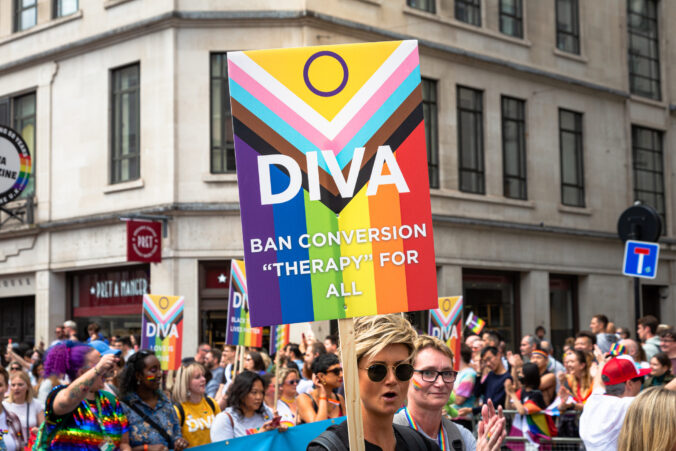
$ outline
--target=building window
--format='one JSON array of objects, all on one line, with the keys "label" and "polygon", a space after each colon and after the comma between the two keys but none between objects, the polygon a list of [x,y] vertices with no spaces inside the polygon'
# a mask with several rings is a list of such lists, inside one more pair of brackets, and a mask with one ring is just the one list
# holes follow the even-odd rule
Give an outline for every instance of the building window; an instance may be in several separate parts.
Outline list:
[{"label": "building window", "polygon": [[477,26],[481,26],[481,0],[455,0],[455,16],[456,20]]},{"label": "building window", "polygon": [[556,0],[556,18],[557,48],[563,51],[576,54],[580,54],[579,31],[579,13],[578,0]]},{"label": "building window", "polygon": [[632,126],[632,146],[633,166],[634,200],[639,200],[643,203],[652,206],[662,218],[662,230],[665,230],[665,192],[663,172],[662,132],[638,126]]},{"label": "building window", "polygon": [[510,198],[527,200],[527,180],[525,134],[525,101],[503,96],[501,100],[502,118],[503,175],[504,191],[504,196]]},{"label": "building window", "polygon": [[428,172],[430,188],[439,188],[439,165],[438,142],[437,81],[422,78],[423,104],[423,108],[425,127],[428,168]]},{"label": "building window", "polygon": [[113,70],[111,80],[111,99],[112,109],[111,132],[112,141],[111,146],[111,184],[134,180],[140,178],[140,68],[138,64],[128,66]]},{"label": "building window", "polygon": [[630,89],[633,94],[659,100],[661,99],[660,78],[659,47],[658,40],[657,0],[628,0],[628,52]]},{"label": "building window", "polygon": [[499,18],[500,20],[500,31],[507,35],[519,38],[523,38],[523,21],[522,0],[500,0]]},{"label": "building window", "polygon": [[37,0],[14,0],[15,13],[14,26],[14,32],[23,31],[36,25],[37,21]]},{"label": "building window", "polygon": [[578,207],[585,207],[584,179],[582,135],[582,114],[562,109],[559,109],[559,130],[561,161],[561,204]]},{"label": "building window", "polygon": [[230,103],[226,53],[215,53],[211,55],[210,68],[211,89],[210,93],[211,123],[211,136],[210,169],[211,173],[227,173],[236,171],[234,145],[234,139],[232,125],[232,116]]},{"label": "building window", "polygon": [[74,13],[78,11],[78,0],[54,0],[53,13],[55,18],[67,16]]},{"label": "building window", "polygon": [[407,5],[412,8],[418,9],[427,12],[432,13],[436,13],[436,6],[435,4],[436,0],[407,0]]},{"label": "building window", "polygon": [[22,137],[28,147],[31,158],[33,170],[26,186],[20,197],[25,198],[35,195],[35,156],[36,96],[35,92],[13,97],[0,98],[0,125],[6,125],[17,131]]},{"label": "building window", "polygon": [[459,191],[481,194],[485,194],[483,142],[483,120],[482,91],[464,87],[458,86],[457,91],[457,117],[459,169]]}]

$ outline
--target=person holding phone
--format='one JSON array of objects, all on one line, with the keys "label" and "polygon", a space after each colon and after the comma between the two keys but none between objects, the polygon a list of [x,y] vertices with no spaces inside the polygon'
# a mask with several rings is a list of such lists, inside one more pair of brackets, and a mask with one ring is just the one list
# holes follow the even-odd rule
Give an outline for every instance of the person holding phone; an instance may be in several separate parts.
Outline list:
[{"label": "person holding phone", "polygon": [[281,416],[275,416],[271,410],[263,402],[266,388],[263,380],[260,375],[251,371],[244,371],[237,375],[229,389],[226,409],[216,416],[210,430],[211,441],[215,442],[277,429],[283,431],[287,429],[287,425],[281,425]]}]

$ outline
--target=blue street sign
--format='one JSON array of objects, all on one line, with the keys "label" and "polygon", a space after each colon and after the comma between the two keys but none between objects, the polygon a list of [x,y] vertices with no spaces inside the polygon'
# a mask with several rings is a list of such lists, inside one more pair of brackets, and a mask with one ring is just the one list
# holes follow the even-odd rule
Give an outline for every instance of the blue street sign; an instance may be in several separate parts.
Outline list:
[{"label": "blue street sign", "polygon": [[631,241],[631,240],[626,241],[623,268],[623,274],[629,276],[654,279],[656,277],[659,253],[659,244],[651,242]]}]

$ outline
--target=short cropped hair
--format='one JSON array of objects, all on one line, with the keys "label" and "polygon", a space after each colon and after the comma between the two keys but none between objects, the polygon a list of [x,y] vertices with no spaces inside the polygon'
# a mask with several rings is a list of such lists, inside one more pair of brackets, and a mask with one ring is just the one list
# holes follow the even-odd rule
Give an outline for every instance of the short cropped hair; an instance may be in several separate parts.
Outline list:
[{"label": "short cropped hair", "polygon": [[453,353],[449,347],[444,342],[437,338],[427,335],[419,335],[415,342],[415,347],[411,356],[411,363],[415,364],[417,356],[422,350],[430,348],[440,352],[449,358],[453,363],[454,357]]},{"label": "short cropped hair", "polygon": [[676,328],[672,326],[669,327],[661,331],[660,336],[662,338],[669,338],[676,339]]},{"label": "short cropped hair", "polygon": [[583,337],[589,338],[593,346],[594,345],[596,344],[596,336],[592,332],[584,330],[577,332],[575,339]]},{"label": "short cropped hair", "polygon": [[409,354],[413,352],[417,336],[417,332],[405,318],[398,314],[383,315],[359,317],[354,321],[355,349],[358,363],[363,358],[371,358],[381,352],[387,345],[401,344],[405,346],[409,349]]},{"label": "short cropped hair", "polygon": [[603,324],[604,330],[608,324],[609,321],[607,317],[603,314],[597,314],[592,317],[598,319],[596,320]]}]

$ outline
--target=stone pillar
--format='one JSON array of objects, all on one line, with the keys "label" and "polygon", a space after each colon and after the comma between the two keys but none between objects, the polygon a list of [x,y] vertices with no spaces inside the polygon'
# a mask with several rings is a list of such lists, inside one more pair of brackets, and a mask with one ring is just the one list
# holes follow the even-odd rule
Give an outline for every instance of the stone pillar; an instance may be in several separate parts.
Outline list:
[{"label": "stone pillar", "polygon": [[[533,334],[537,326],[542,325],[549,333],[550,329],[549,281],[549,274],[545,271],[532,271],[521,274],[520,285],[521,335],[529,334]],[[521,337],[515,337],[520,342]]]},{"label": "stone pillar", "polygon": [[37,345],[41,340],[47,348],[55,338],[54,330],[57,325],[62,325],[66,319],[72,319],[66,317],[66,277],[65,273],[55,273],[48,270],[36,271],[35,278],[35,341]]},{"label": "stone pillar", "polygon": [[452,296],[460,296],[463,294],[462,271],[462,267],[455,265],[442,265],[438,267],[437,271],[438,297]]}]

